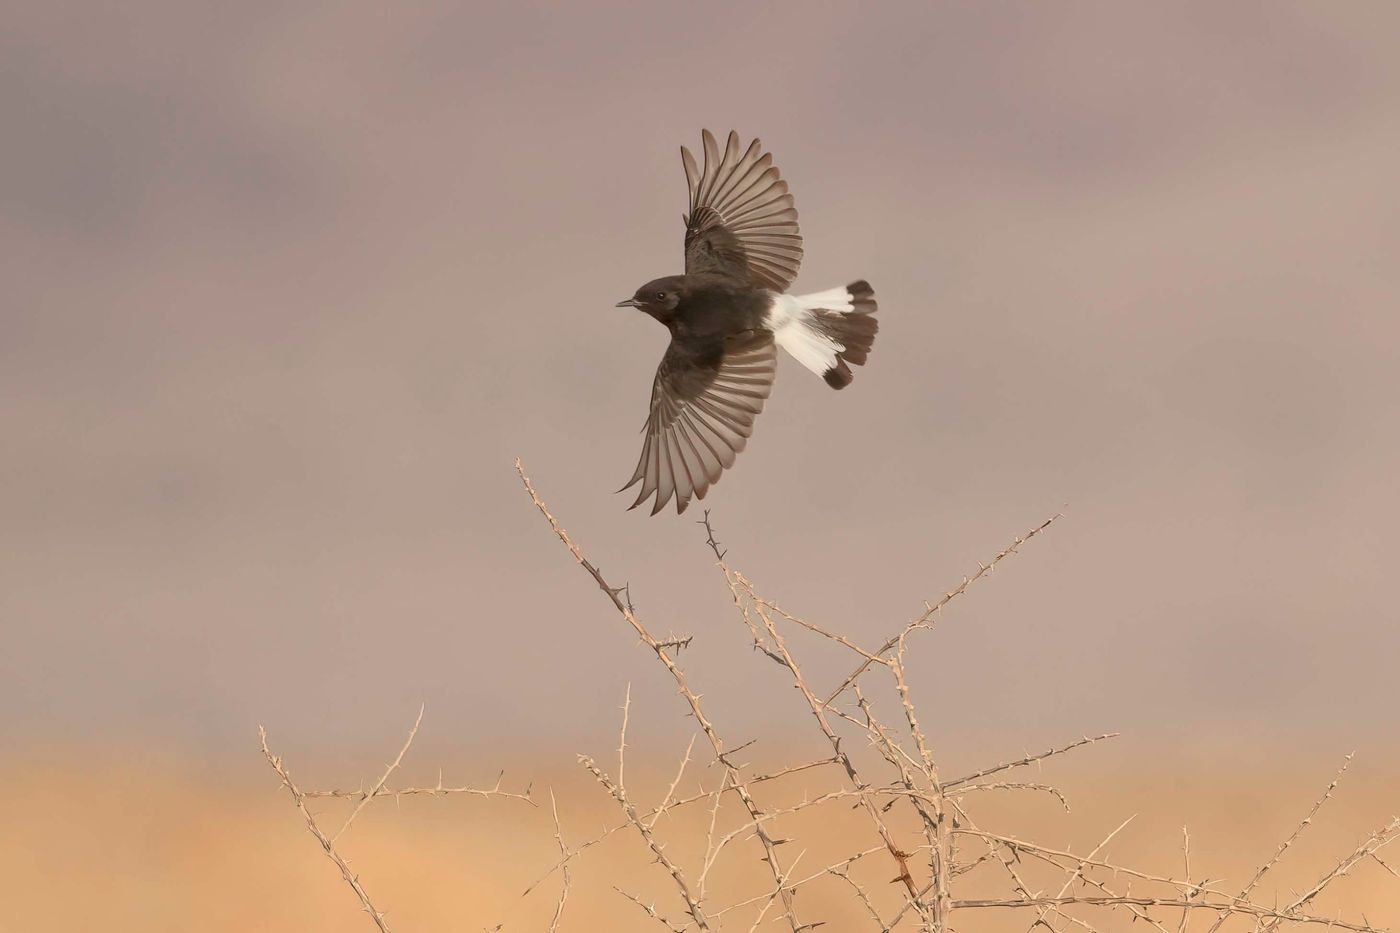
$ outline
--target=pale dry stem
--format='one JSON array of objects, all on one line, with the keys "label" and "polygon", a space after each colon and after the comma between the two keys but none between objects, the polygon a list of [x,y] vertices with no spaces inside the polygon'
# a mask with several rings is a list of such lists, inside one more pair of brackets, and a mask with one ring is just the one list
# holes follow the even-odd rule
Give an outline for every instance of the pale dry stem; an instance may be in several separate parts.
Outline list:
[{"label": "pale dry stem", "polygon": [[355,874],[351,871],[347,862],[335,847],[333,841],[321,829],[317,821],[306,806],[306,796],[297,786],[283,764],[281,758],[273,754],[268,745],[266,731],[259,725],[259,734],[262,752],[271,767],[276,771],[306,823],[309,832],[317,839],[326,855],[339,869],[344,880],[354,893],[365,911],[382,933],[391,933],[382,913],[376,908]]},{"label": "pale dry stem", "polygon": [[708,918],[679,866],[665,854],[664,847],[638,814],[622,786],[613,780],[597,766],[593,759],[587,756],[580,756],[579,761],[608,791],[621,807],[629,822],[638,832],[656,859],[672,878],[688,912],[698,928],[704,932],[710,929]]},{"label": "pale dry stem", "polygon": [[[709,741],[716,759],[722,763],[730,774],[730,782],[753,819],[757,820],[762,812],[739,773],[739,769],[728,758],[725,744],[705,714],[698,695],[691,689],[684,673],[668,652],[668,648],[656,639],[638,619],[629,601],[624,602],[620,596],[624,589],[610,586],[597,567],[589,561],[537,494],[518,458],[515,464],[517,473],[531,501],[580,566],[584,568],[608,597],[618,612],[638,636],[653,652],[674,679],[691,712]],[[764,859],[774,879],[784,910],[784,915],[794,933],[800,933],[804,925],[798,920],[790,892],[783,888],[784,873],[777,855],[775,843],[761,826],[755,831],[764,851]]]},{"label": "pale dry stem", "polygon": [[[1327,786],[1321,796],[1317,799],[1308,813],[1293,831],[1280,845],[1271,858],[1262,865],[1240,892],[1239,897],[1248,898],[1265,874],[1274,867],[1308,827],[1321,809],[1330,798],[1352,762],[1355,752],[1347,755],[1332,781]],[[1208,933],[1217,933],[1229,915],[1223,913],[1209,928]]]},{"label": "pale dry stem", "polygon": [[421,723],[425,707],[420,704],[420,709],[405,741],[393,761],[389,764],[381,777],[368,794],[363,796],[356,804],[340,828],[331,838],[332,842],[337,841],[350,827],[356,817],[373,798],[381,793],[389,778],[401,763],[416,736]]},{"label": "pale dry stem", "polygon": [[[941,779],[928,724],[936,725],[915,702],[905,663],[910,634],[931,627],[944,607],[1056,520],[1057,515],[1012,543],[873,652],[831,627],[810,622],[760,595],[748,579],[730,567],[705,514],[707,538],[754,648],[783,669],[833,753],[828,757],[755,775],[734,756],[749,743],[731,748],[724,743],[675,657],[691,638],[656,638],[638,618],[627,587],[612,587],[545,506],[517,460],[516,468],[527,495],[561,542],[609,598],[615,610],[668,671],[722,770],[718,785],[684,797],[677,794],[690,765],[697,736],[692,736],[659,805],[643,813],[634,805],[625,783],[631,689],[626,690],[618,739],[616,780],[583,755],[579,759],[623,811],[624,821],[571,849],[566,845],[554,793],[549,797],[558,860],[525,894],[558,870],[563,876],[549,929],[557,933],[574,881],[570,865],[582,852],[630,826],[671,880],[687,912],[685,922],[672,921],[638,896],[616,889],[671,933],[709,930],[740,909],[749,910],[750,931],[761,929],[777,906],[792,933],[804,933],[823,924],[799,922],[793,903],[794,892],[827,879],[843,885],[875,928],[890,932],[907,919],[917,919],[923,930],[948,933],[953,912],[968,910],[1034,910],[1031,928],[1098,930],[1080,914],[1091,908],[1125,912],[1158,933],[1169,933],[1155,913],[1171,911],[1176,933],[1187,933],[1192,916],[1210,916],[1213,933],[1230,917],[1248,918],[1260,933],[1273,933],[1284,924],[1326,925],[1359,933],[1378,933],[1372,925],[1311,913],[1314,901],[1362,862],[1375,862],[1396,878],[1400,874],[1377,853],[1400,837],[1400,818],[1383,825],[1314,883],[1284,904],[1267,905],[1253,898],[1261,880],[1292,847],[1329,798],[1351,761],[1351,755],[1306,817],[1236,895],[1191,875],[1191,838],[1182,827],[1183,878],[1163,876],[1118,864],[1100,854],[1129,822],[1125,821],[1085,856],[979,829],[968,812],[968,797],[986,791],[1026,791],[1051,795],[1068,811],[1066,796],[1049,783],[989,779],[1118,735],[1105,733],[977,770],[947,782]],[[263,753],[282,779],[308,826],[382,933],[388,928],[334,844],[372,799],[387,795],[464,793],[532,801],[529,793],[466,787],[388,788],[421,724],[422,711],[396,756],[369,790],[302,792],[263,741]],[[848,800],[867,815],[879,842],[798,877],[804,849],[785,868],[776,857],[777,822],[799,812]],[[707,881],[721,857],[749,836],[758,839],[772,884],[767,890],[724,906],[707,903]],[[783,631],[791,624],[859,657],[860,664],[824,700],[813,689]],[[665,815],[703,800],[706,804],[704,856],[693,876],[669,855],[658,830]],[[813,794],[804,792],[797,802],[759,807],[751,788],[797,772],[813,775],[830,763],[840,766],[846,786]],[[851,867],[880,852],[894,860],[902,903],[892,917],[882,916],[879,893],[858,880]],[[903,721],[899,740],[879,718],[860,681],[872,667],[883,667]],[[1011,896],[957,897],[955,881],[990,861],[1002,866]],[[336,834],[326,836],[305,804],[313,796],[351,798],[355,805]],[[844,744],[853,728],[894,772],[884,783],[863,776]],[[1062,873],[1053,895],[1032,889],[1018,865],[1023,856]],[[925,843],[903,849],[895,836],[909,815],[917,818]],[[721,832],[720,811],[736,796],[748,815],[738,825]],[[976,839],[987,851],[960,864],[955,842]],[[928,858],[927,878],[917,882],[909,862],[921,853]],[[846,691],[854,692],[857,713],[833,705]],[[911,811],[893,810],[902,800]]]},{"label": "pale dry stem", "polygon": [[554,838],[563,858],[562,881],[561,889],[556,908],[549,927],[549,933],[556,933],[558,928],[571,887],[571,875],[567,865],[567,860],[569,852],[562,835],[562,827],[559,816],[556,798],[551,787],[550,792],[551,812],[555,831]]},{"label": "pale dry stem", "polygon": [[[925,612],[907,624],[900,633],[892,637],[877,651],[873,653],[877,658],[892,650],[915,629],[930,627],[936,616],[949,602],[961,595],[974,583],[991,572],[1003,560],[1018,551],[1021,546],[1045,530],[1062,516],[1056,514],[1024,535],[1016,539],[986,564],[980,564],[977,572],[970,577],[965,577],[957,587],[947,593],[935,604],[925,604]],[[828,705],[833,702],[875,662],[865,659],[823,702]]]},{"label": "pale dry stem", "polygon": [[[258,726],[262,753],[287,788],[310,833],[317,839],[326,855],[340,869],[342,876],[374,923],[384,933],[389,933],[383,913],[375,908],[359,880],[335,845],[340,836],[348,830],[356,817],[372,799],[380,797],[426,794],[440,795],[458,793],[487,797],[497,797],[520,800],[534,805],[528,788],[521,794],[502,791],[500,776],[494,789],[458,788],[443,787],[441,775],[437,786],[432,788],[414,788],[386,789],[389,777],[399,768],[421,725],[424,710],[421,706],[416,719],[398,753],[377,782],[368,790],[350,791],[303,791],[292,780],[281,759],[270,751],[265,730]],[[326,835],[305,802],[313,798],[355,799],[356,805],[335,835]]]}]

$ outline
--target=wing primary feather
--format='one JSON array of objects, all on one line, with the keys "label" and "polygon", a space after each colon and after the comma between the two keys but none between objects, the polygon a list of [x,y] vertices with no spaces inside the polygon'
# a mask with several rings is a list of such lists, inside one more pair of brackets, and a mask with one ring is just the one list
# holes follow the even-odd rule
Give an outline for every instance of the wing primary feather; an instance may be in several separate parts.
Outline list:
[{"label": "wing primary feather", "polygon": [[[756,205],[765,206],[773,201],[790,196],[785,183],[781,180],[776,168],[771,166],[741,193],[735,196],[727,207],[729,213],[743,213]],[[775,189],[778,193],[770,198]]]},{"label": "wing primary feather", "polygon": [[[739,157],[739,139],[736,131],[731,131],[727,139],[724,156],[716,172],[718,185],[717,192],[722,191],[722,186],[727,183],[738,163]],[[716,194],[716,200],[722,199],[722,194]]]},{"label": "wing primary feather", "polygon": [[657,442],[657,436],[653,433],[647,437],[646,446],[647,465],[642,484],[642,490],[634,507],[651,495],[657,490],[658,486],[660,467],[660,454]]},{"label": "wing primary feather", "polygon": [[790,194],[781,197],[770,203],[756,206],[740,211],[731,212],[728,219],[732,229],[736,229],[774,224],[781,222],[796,222],[796,212],[792,204],[792,198]]},{"label": "wing primary feather", "polygon": [[659,464],[657,497],[656,504],[652,514],[656,514],[677,493],[677,481],[678,475],[673,456],[674,440],[669,424],[660,437],[662,458]]},{"label": "wing primary feather", "polygon": [[[711,406],[706,402],[696,401],[696,407],[720,421],[734,434],[739,437],[747,437],[752,429],[735,418],[733,414]],[[749,412],[742,412],[739,414],[749,414]]]},{"label": "wing primary feather", "polygon": [[674,492],[674,471],[670,464],[670,451],[667,439],[664,435],[658,438],[659,443],[658,466],[658,480],[655,499],[650,515],[656,515],[671,498]]},{"label": "wing primary feather", "polygon": [[[705,491],[720,479],[723,469],[723,462],[719,453],[698,423],[697,412],[687,411],[684,416],[686,428],[704,477],[703,487]],[[703,497],[702,491],[697,497]]]},{"label": "wing primary feather", "polygon": [[736,132],[731,131],[727,143],[725,156],[717,172],[717,179],[710,197],[710,202],[718,206],[725,204],[731,191],[740,178],[746,162],[753,152],[753,144],[741,157],[739,153],[739,140]]},{"label": "wing primary feather", "polygon": [[[734,461],[733,452],[724,439],[724,435],[705,418],[704,413],[695,408],[692,413],[694,415],[693,422],[697,427],[696,432],[698,437],[710,451],[719,465],[719,469],[715,471],[713,481],[717,481],[722,470],[728,468]],[[718,442],[722,449],[716,447],[711,441],[711,436]]]},{"label": "wing primary feather", "polygon": [[[754,140],[744,154],[729,171],[724,183],[715,196],[716,203],[727,203],[735,191],[739,189],[753,170],[754,164],[762,159],[761,144],[758,140]],[[733,138],[737,139],[737,134],[733,134]]]},{"label": "wing primary feather", "polygon": [[[642,486],[635,501],[629,507],[629,511],[638,507],[650,494],[649,486],[651,485],[647,478],[650,473],[650,463],[653,453],[653,447],[650,436],[644,444],[642,455],[642,461],[638,467],[644,470],[641,478]],[[634,479],[625,489],[631,486],[638,479]]]},{"label": "wing primary feather", "polygon": [[689,210],[692,214],[697,205],[698,188],[701,176],[693,156],[686,146],[682,146],[681,150],[683,165],[686,174],[689,199]]},{"label": "wing primary feather", "polygon": [[[697,443],[705,448],[715,464],[722,465],[723,461],[719,454],[697,423],[699,419],[694,416],[694,411],[687,411],[683,417],[687,426],[689,433],[693,438],[692,446]],[[697,457],[700,461],[706,478],[706,490],[711,483],[717,482],[721,474],[722,466],[718,469],[711,469],[709,460],[696,448]],[[697,496],[703,499],[703,491]]]},{"label": "wing primary feather", "polygon": [[[668,447],[673,448],[675,452],[673,461],[679,461],[680,467],[686,481],[686,488],[689,492],[696,488],[695,478],[690,469],[690,465],[685,455],[685,451],[680,442],[683,438],[679,437],[680,433],[676,428],[679,423],[678,421],[672,423],[672,429],[668,433]],[[681,476],[674,473],[673,466],[673,484],[675,488],[678,507],[678,513],[684,510],[683,498],[680,481]],[[689,496],[685,494],[684,498],[688,500]]]},{"label": "wing primary feather", "polygon": [[743,179],[734,185],[731,191],[727,193],[723,206],[723,210],[726,217],[733,215],[737,211],[745,210],[771,188],[775,179],[779,179],[778,170],[771,165],[771,156],[767,155],[754,165]]},{"label": "wing primary feather", "polygon": [[704,156],[700,197],[699,204],[704,205],[710,203],[718,166],[719,157],[717,144],[713,134],[706,128],[702,133],[702,145]]}]

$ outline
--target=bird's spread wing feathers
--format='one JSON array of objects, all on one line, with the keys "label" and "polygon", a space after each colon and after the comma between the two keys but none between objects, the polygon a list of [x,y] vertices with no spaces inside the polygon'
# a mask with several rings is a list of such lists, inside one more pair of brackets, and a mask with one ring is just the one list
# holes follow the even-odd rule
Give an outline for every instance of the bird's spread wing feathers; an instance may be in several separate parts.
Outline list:
[{"label": "bird's spread wing feathers", "polygon": [[642,453],[633,476],[624,489],[641,482],[641,491],[632,509],[655,493],[654,515],[675,495],[678,513],[684,511],[692,497],[701,499],[745,446],[755,421],[770,393],[776,367],[776,348],[770,333],[748,332],[728,338],[701,352],[672,341],[656,373]]},{"label": "bird's spread wing feathers", "polygon": [[722,273],[780,293],[785,292],[797,275],[803,253],[793,196],[757,138],[741,153],[738,134],[730,132],[722,157],[713,135],[707,130],[702,132],[703,168],[699,167],[689,150],[682,146],[682,157],[689,189],[689,208],[685,241],[686,273]]}]

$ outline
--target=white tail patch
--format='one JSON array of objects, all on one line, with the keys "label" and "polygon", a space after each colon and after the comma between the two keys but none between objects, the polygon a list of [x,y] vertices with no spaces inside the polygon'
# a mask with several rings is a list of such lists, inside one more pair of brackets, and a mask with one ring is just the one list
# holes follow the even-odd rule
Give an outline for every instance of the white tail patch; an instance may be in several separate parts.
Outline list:
[{"label": "white tail patch", "polygon": [[778,345],[806,368],[822,376],[836,365],[838,354],[846,348],[826,333],[814,312],[818,309],[845,314],[854,311],[852,295],[847,288],[837,288],[801,296],[787,294],[775,295],[765,323]]}]

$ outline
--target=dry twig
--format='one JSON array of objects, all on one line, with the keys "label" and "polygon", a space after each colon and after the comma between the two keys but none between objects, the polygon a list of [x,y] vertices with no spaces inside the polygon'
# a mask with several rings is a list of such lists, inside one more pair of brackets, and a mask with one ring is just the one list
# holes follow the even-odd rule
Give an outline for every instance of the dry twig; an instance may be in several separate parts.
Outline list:
[{"label": "dry twig", "polygon": [[[578,759],[621,809],[623,821],[569,848],[552,789],[549,801],[557,859],[525,892],[526,896],[557,871],[563,874],[549,929],[557,933],[574,885],[573,861],[623,828],[632,830],[668,876],[686,910],[686,918],[671,920],[637,895],[615,889],[670,933],[748,924],[757,932],[779,911],[791,933],[804,933],[824,923],[799,921],[793,896],[813,886],[831,886],[859,903],[860,916],[881,931],[892,931],[909,919],[929,933],[948,933],[954,912],[976,910],[1035,910],[1030,929],[1099,931],[1088,918],[1122,917],[1163,933],[1168,911],[1176,933],[1188,933],[1191,917],[1212,918],[1211,933],[1233,917],[1250,921],[1258,933],[1274,933],[1284,925],[1313,924],[1362,933],[1379,933],[1371,924],[1314,913],[1316,899],[1362,862],[1374,862],[1396,879],[1400,873],[1378,854],[1400,837],[1400,818],[1381,826],[1312,884],[1286,901],[1258,899],[1259,884],[1311,824],[1349,766],[1351,755],[1300,824],[1236,894],[1192,875],[1192,839],[1182,827],[1183,878],[1144,872],[1102,854],[1128,821],[1123,822],[1085,856],[981,829],[969,811],[985,791],[1048,793],[1068,811],[1066,795],[1050,784],[995,777],[1116,736],[1107,732],[972,771],[953,780],[942,780],[935,751],[936,728],[943,719],[917,704],[906,663],[912,632],[932,627],[942,609],[1058,518],[1054,517],[1016,540],[873,652],[830,626],[814,624],[759,594],[754,584],[730,565],[706,514],[701,523],[751,644],[797,690],[830,756],[758,773],[737,759],[738,747],[726,744],[676,659],[691,637],[656,638],[639,618],[627,587],[612,587],[545,506],[517,460],[516,470],[530,500],[574,559],[606,594],[614,609],[668,672],[721,771],[717,783],[701,780],[695,794],[679,794],[699,736],[693,735],[658,805],[644,812],[635,805],[625,782],[631,695],[629,684],[622,709],[615,780],[586,755]],[[390,796],[463,794],[533,801],[528,786],[522,794],[491,788],[437,786],[389,788],[422,723],[422,709],[405,742],[373,786],[353,791],[301,791],[260,732],[264,756],[281,778],[309,829],[382,933],[389,928],[335,844],[373,798]],[[778,834],[796,813],[845,804],[867,817],[866,838],[851,842],[848,854],[798,876],[805,848],[784,867],[775,850],[790,840]],[[861,659],[853,671],[825,699],[816,693],[788,636],[791,625]],[[718,862],[731,859],[749,839],[757,839],[771,883],[728,904],[710,898],[709,883]],[[669,853],[663,834],[683,824],[661,818],[703,800],[703,854],[690,871]],[[312,797],[342,798],[354,803],[341,828],[328,836],[306,805]],[[797,793],[790,783],[773,785],[774,800],[760,806],[753,788],[799,773],[818,786]],[[969,873],[988,863],[999,866],[999,877],[980,871],[974,880],[984,897],[958,896]],[[869,744],[869,760],[851,752],[851,738]],[[889,880],[887,889],[863,881],[868,869]],[[834,785],[826,765],[838,765],[842,783]],[[917,846],[899,842],[903,835],[924,836]],[[1034,889],[1049,873],[1052,879],[1046,891]],[[889,675],[861,680],[873,668]],[[855,704],[835,702],[849,691]]]},{"label": "dry twig", "polygon": [[362,907],[382,933],[391,933],[382,913],[375,907],[356,875],[351,871],[348,864],[336,849],[332,839],[327,837],[306,805],[306,796],[297,786],[284,766],[280,757],[274,755],[268,747],[266,731],[259,725],[259,735],[263,755],[271,767],[276,771],[306,823],[309,832],[317,839],[326,855],[339,869],[343,878],[355,894]]},{"label": "dry twig", "polygon": [[[623,589],[609,585],[595,565],[588,560],[536,493],[521,463],[518,459],[515,464],[517,473],[532,502],[574,558],[594,579],[623,618],[669,672],[711,745],[714,755],[728,770],[731,784],[753,819],[757,820],[761,813],[738,769],[728,758],[725,744],[705,714],[698,695],[691,689],[684,673],[668,653],[668,648],[656,639],[639,620],[629,603],[620,599]],[[775,881],[787,921],[794,933],[800,933],[803,927],[797,917],[790,892],[783,888],[784,873],[777,855],[775,843],[761,826],[755,832],[764,850],[764,858]]]},{"label": "dry twig", "polygon": [[555,840],[563,858],[563,867],[562,872],[563,878],[558,902],[549,927],[549,933],[556,933],[561,919],[571,886],[571,877],[567,862],[569,852],[562,835],[562,827],[559,817],[556,798],[551,787],[550,794],[551,811],[555,829]]}]

